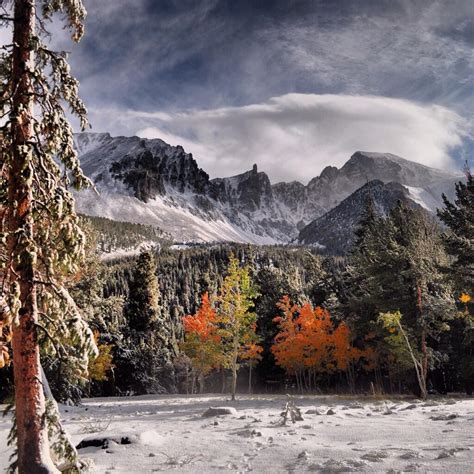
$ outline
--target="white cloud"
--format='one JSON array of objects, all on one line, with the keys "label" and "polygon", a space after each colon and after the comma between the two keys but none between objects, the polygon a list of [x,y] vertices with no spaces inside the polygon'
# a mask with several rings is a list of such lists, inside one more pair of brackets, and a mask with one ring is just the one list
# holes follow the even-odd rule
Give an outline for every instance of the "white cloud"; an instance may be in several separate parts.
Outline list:
[{"label": "white cloud", "polygon": [[174,114],[130,112],[121,115],[121,121],[135,121],[138,135],[148,138],[158,137],[174,145],[181,144],[188,151],[193,153],[200,166],[213,176],[227,176],[247,170],[254,163],[269,174],[272,181],[296,179],[305,182],[317,175],[328,165],[342,166],[356,150],[389,152],[432,167],[451,169],[455,166],[449,154],[452,149],[462,144],[463,137],[468,133],[468,123],[455,112],[441,106],[417,104],[406,100],[367,96],[298,94],[288,94],[273,98],[263,103],[239,107],[231,107],[208,110],[192,110]]}]

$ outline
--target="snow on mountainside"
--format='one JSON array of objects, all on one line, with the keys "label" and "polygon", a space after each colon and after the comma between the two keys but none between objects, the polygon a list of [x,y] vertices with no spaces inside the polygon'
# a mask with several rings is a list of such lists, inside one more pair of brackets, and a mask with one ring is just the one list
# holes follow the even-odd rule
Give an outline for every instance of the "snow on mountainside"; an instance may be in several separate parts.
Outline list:
[{"label": "snow on mountainside", "polygon": [[342,255],[351,249],[355,236],[354,231],[363,215],[369,196],[373,201],[377,212],[381,215],[387,215],[399,200],[410,206],[420,206],[409,196],[411,195],[407,188],[396,182],[391,182],[386,184],[379,180],[373,180],[368,183],[353,193],[334,208],[322,216],[316,219],[300,231],[298,239],[299,244],[314,245],[320,248],[323,253]]},{"label": "snow on mountainside", "polygon": [[342,168],[328,167],[317,177],[312,179],[307,185],[297,182],[271,184],[268,176],[254,165],[251,170],[233,177],[210,179],[206,172],[199,168],[192,155],[187,153],[179,146],[171,146],[159,139],[144,139],[137,137],[112,137],[106,133],[82,133],[75,136],[76,145],[84,171],[95,183],[100,196],[88,190],[77,195],[78,210],[85,214],[107,217],[111,219],[158,226],[179,241],[232,241],[262,244],[267,243],[288,242],[297,238],[299,230],[328,212],[369,181],[376,179],[384,183],[395,182],[407,187],[409,199],[432,211],[441,204],[441,192],[452,195],[454,183],[460,176],[449,172],[433,169],[390,154],[356,152]]}]

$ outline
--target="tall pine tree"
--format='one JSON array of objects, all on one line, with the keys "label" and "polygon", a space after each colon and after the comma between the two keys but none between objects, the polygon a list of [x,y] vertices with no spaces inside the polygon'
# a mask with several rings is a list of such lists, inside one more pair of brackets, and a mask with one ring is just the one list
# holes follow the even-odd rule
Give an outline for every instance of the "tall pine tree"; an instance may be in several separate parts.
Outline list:
[{"label": "tall pine tree", "polygon": [[171,361],[178,351],[170,320],[165,318],[165,313],[160,305],[160,294],[156,272],[157,266],[155,257],[152,251],[147,251],[140,254],[134,266],[129,286],[129,293],[125,307],[125,315],[128,321],[127,336],[127,342],[128,348],[119,354],[120,360],[117,366],[117,375],[127,381],[128,389],[136,393],[155,393],[173,389]]},{"label": "tall pine tree", "polygon": [[[455,259],[447,269],[459,294],[466,293],[460,299],[472,297],[474,290],[474,180],[470,170],[466,167],[466,182],[457,182],[456,187],[456,198],[452,204],[443,194],[444,208],[438,211],[438,216],[448,228],[443,235],[447,252]],[[467,393],[472,393],[474,388],[474,318],[472,314],[472,299],[463,302],[464,306],[454,324],[450,342],[451,352],[451,364],[459,374]]]},{"label": "tall pine tree", "polygon": [[[38,472],[57,472],[56,466],[64,456],[72,470],[79,468],[75,450],[66,440],[53,401],[45,400],[46,382],[41,370],[39,344],[41,340],[60,357],[67,359],[85,374],[87,370],[88,355],[93,353],[95,347],[92,336],[65,287],[65,280],[79,268],[84,248],[84,236],[79,227],[70,186],[78,189],[89,184],[82,172],[73,145],[73,134],[63,108],[64,102],[79,119],[83,128],[87,125],[86,110],[78,96],[78,82],[71,76],[65,54],[52,51],[45,42],[44,22],[57,12],[63,13],[67,28],[71,30],[73,41],[79,41],[83,33],[83,23],[86,13],[80,0],[45,0],[38,5],[36,0],[14,0],[12,13],[8,3],[2,20],[12,20],[13,42],[5,47],[1,59],[2,86],[0,112],[9,119],[2,126],[1,158],[1,219],[2,255],[2,326],[11,329],[15,386],[15,407],[16,427],[10,435],[17,447],[17,467],[20,473]],[[36,23],[36,18],[43,18],[40,27]]]},{"label": "tall pine tree", "polygon": [[[422,379],[426,382],[430,363],[434,361],[434,354],[441,332],[448,329],[446,323],[454,314],[454,303],[451,293],[451,289],[440,269],[447,261],[436,222],[420,208],[411,208],[399,202],[386,218],[379,218],[378,222],[366,227],[366,234],[357,247],[351,260],[359,285],[354,297],[350,297],[346,306],[356,312],[361,310],[363,301],[367,314],[360,313],[359,318],[375,321],[379,312],[401,312],[406,329],[417,342],[416,349],[422,352]],[[426,398],[427,386],[425,382],[420,387],[421,395]]]},{"label": "tall pine tree", "polygon": [[460,291],[471,292],[474,290],[474,180],[471,172],[467,167],[466,172],[466,182],[458,182],[456,185],[456,197],[453,203],[449,201],[443,194],[444,208],[438,211],[438,216],[448,228],[448,232],[443,235],[448,253],[454,257],[454,261],[452,265],[453,272],[453,276],[457,286]]}]

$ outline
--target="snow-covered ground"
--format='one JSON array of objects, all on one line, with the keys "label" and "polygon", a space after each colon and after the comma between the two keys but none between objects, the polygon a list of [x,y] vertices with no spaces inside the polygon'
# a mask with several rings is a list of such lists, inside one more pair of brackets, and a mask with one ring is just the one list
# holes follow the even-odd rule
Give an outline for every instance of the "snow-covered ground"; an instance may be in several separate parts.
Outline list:
[{"label": "snow-covered ground", "polygon": [[[353,398],[313,396],[295,397],[295,404],[301,408],[304,420],[282,426],[280,414],[287,397],[271,395],[240,396],[236,403],[221,395],[199,396],[150,396],[86,399],[80,407],[62,407],[66,427],[76,444],[86,439],[100,440],[101,446],[90,446],[79,450],[82,456],[93,459],[96,473],[148,473],[162,471],[197,472],[204,473],[217,471],[271,473],[288,472],[428,472],[461,473],[474,472],[474,399],[437,398],[424,402],[406,399],[379,400],[371,398]],[[6,437],[11,422],[7,419],[0,419],[0,466],[7,467],[9,451],[6,447]],[[236,408],[233,414],[206,418],[201,415],[210,406]]]}]

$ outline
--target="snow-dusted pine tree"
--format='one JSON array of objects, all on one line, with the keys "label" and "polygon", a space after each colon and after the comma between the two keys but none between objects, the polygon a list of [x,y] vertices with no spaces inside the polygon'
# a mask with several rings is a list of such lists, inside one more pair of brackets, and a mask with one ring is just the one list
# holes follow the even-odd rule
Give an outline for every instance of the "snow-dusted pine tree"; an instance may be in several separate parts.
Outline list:
[{"label": "snow-dusted pine tree", "polygon": [[471,292],[474,285],[474,178],[470,169],[466,166],[465,174],[466,176],[466,182],[459,181],[456,185],[456,197],[454,202],[450,202],[445,195],[443,195],[444,207],[438,210],[438,216],[449,229],[444,235],[444,239],[447,250],[455,259],[452,265],[453,272],[453,277],[459,290],[466,292]]},{"label": "snow-dusted pine tree", "polygon": [[80,470],[75,451],[61,427],[55,403],[48,396],[47,383],[40,365],[40,342],[44,341],[45,350],[56,351],[57,357],[69,360],[79,372],[87,373],[88,355],[95,353],[95,345],[90,331],[65,287],[66,279],[76,272],[83,255],[84,236],[79,227],[69,186],[80,188],[90,184],[81,171],[73,143],[73,133],[62,106],[66,104],[79,119],[83,128],[87,127],[86,110],[78,95],[78,82],[71,76],[65,54],[51,51],[45,41],[47,35],[43,25],[56,13],[62,13],[74,41],[79,41],[83,33],[83,23],[86,13],[80,0],[16,0],[6,4],[1,18],[13,33],[12,44],[5,46],[1,58],[1,116],[8,118],[2,126],[0,190],[2,258],[0,271],[2,275],[0,325],[4,332],[11,333],[15,384],[15,425],[10,438],[17,446],[15,467],[22,473],[44,473],[67,469],[71,472]]}]

